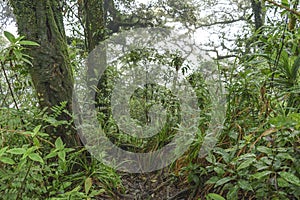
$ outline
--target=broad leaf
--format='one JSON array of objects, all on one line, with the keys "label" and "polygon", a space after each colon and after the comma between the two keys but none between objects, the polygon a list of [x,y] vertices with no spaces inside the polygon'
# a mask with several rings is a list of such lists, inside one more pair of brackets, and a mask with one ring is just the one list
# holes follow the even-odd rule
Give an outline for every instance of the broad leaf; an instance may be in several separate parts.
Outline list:
[{"label": "broad leaf", "polygon": [[15,161],[13,159],[6,157],[2,157],[1,156],[0,161],[6,164],[10,164],[11,165],[15,164]]},{"label": "broad leaf", "polygon": [[8,148],[9,147],[3,147],[5,148],[1,148],[0,151],[0,157],[3,155]]},{"label": "broad leaf", "polygon": [[283,6],[290,7],[289,2],[288,0],[281,0],[281,3]]},{"label": "broad leaf", "polygon": [[56,156],[57,154],[57,152],[55,151],[53,151],[49,153],[45,158],[46,159],[52,158]]},{"label": "broad leaf", "polygon": [[251,185],[248,181],[244,180],[239,180],[238,183],[239,187],[244,190],[248,191],[252,191],[253,189]]},{"label": "broad leaf", "polygon": [[218,194],[214,193],[209,193],[206,197],[207,200],[225,200],[225,198],[224,198]]},{"label": "broad leaf", "polygon": [[259,172],[254,174],[254,175],[251,176],[256,179],[260,179],[274,172],[270,171],[262,171],[264,172]]},{"label": "broad leaf", "polygon": [[19,155],[23,155],[26,151],[26,149],[22,148],[14,148],[7,151],[7,152],[11,154]]},{"label": "broad leaf", "polygon": [[62,140],[60,137],[56,139],[55,144],[56,149],[63,149],[64,147],[64,145]]},{"label": "broad leaf", "polygon": [[9,32],[5,31],[4,30],[4,34],[7,39],[12,43],[15,43],[16,41],[16,39],[14,35]]},{"label": "broad leaf", "polygon": [[90,190],[90,189],[92,186],[92,180],[90,177],[86,179],[85,182],[85,186],[84,184],[85,189],[85,193],[88,194]]},{"label": "broad leaf", "polygon": [[230,181],[235,179],[235,177],[226,177],[224,178],[223,178],[216,182],[215,187],[217,187],[226,183]]},{"label": "broad leaf", "polygon": [[300,186],[300,179],[298,177],[291,173],[287,172],[279,172],[279,175],[284,179],[290,183],[294,184],[295,185]]},{"label": "broad leaf", "polygon": [[255,161],[256,161],[256,158],[250,158],[246,160],[239,165],[237,169],[238,171],[248,167]]},{"label": "broad leaf", "polygon": [[57,154],[59,158],[63,161],[65,161],[66,154],[65,151],[59,151]]},{"label": "broad leaf", "polygon": [[36,136],[40,130],[41,129],[41,125],[39,125],[35,127],[33,131],[33,136]]},{"label": "broad leaf", "polygon": [[39,44],[35,42],[31,41],[23,40],[24,41],[20,41],[19,44],[23,45],[34,46],[39,46]]},{"label": "broad leaf", "polygon": [[44,162],[41,156],[36,153],[32,153],[28,155],[31,160],[39,162],[43,164]]}]

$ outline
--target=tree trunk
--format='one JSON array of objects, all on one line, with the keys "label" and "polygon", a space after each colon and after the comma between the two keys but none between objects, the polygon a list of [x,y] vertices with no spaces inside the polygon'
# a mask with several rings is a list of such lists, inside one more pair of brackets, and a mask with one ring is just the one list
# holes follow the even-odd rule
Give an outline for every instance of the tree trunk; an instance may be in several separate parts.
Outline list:
[{"label": "tree trunk", "polygon": [[[71,114],[72,111],[73,76],[68,54],[62,14],[59,4],[60,0],[10,0],[17,22],[19,34],[25,36],[26,39],[34,41],[40,44],[40,46],[28,49],[28,53],[33,59],[32,61],[33,65],[30,69],[30,74],[38,96],[40,105],[43,108],[47,108],[48,113],[52,112],[50,108],[54,106],[60,105],[61,102],[67,102],[66,108]],[[46,131],[54,137],[60,136],[67,145],[73,147],[80,144],[80,141],[73,126],[68,127],[64,125],[55,128],[53,127]],[[71,117],[64,113],[58,117],[58,120],[71,120]]]},{"label": "tree trunk", "polygon": [[[105,98],[109,98],[110,94],[108,86],[108,80],[107,71],[105,71],[107,63],[105,45],[99,45],[106,37],[106,22],[107,10],[105,10],[105,3],[108,3],[101,0],[84,0],[83,2],[82,9],[84,12],[85,34],[88,52],[93,55],[87,60],[88,64],[88,73],[90,80],[88,80],[89,87],[91,88],[91,93],[95,95],[95,107],[99,109],[99,111],[105,115],[104,121],[107,121],[110,114],[109,108],[110,102],[105,102]],[[100,77],[98,76],[98,72],[103,75]],[[97,46],[97,50],[95,52],[91,52],[96,48]]]},{"label": "tree trunk", "polygon": [[103,1],[101,0],[84,0],[85,21],[85,25],[87,42],[87,46],[88,52],[91,52],[99,43],[100,42],[104,40],[105,36],[105,27],[104,14]]},{"label": "tree trunk", "polygon": [[255,30],[260,32],[261,34],[261,30],[260,30],[264,24],[265,16],[265,10],[263,9],[264,7],[264,1],[262,0],[251,0],[252,12],[253,10],[254,18]]}]

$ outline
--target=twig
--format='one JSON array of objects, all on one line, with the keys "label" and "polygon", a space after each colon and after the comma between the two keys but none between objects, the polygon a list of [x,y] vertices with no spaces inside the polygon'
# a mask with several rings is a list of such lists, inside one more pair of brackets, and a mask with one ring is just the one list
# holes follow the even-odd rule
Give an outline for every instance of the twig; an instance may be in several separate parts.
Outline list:
[{"label": "twig", "polygon": [[1,68],[4,74],[4,76],[9,88],[9,90],[13,99],[15,105],[18,111],[19,111],[19,108],[16,101],[12,88],[10,83],[8,79],[8,77],[5,70],[4,65],[1,61]]},{"label": "twig", "polygon": [[269,1],[269,3],[281,8],[286,10],[298,16],[299,18],[300,16],[300,12],[299,12],[284,5],[280,4],[277,3],[271,0],[266,0],[268,3]]},{"label": "twig", "polygon": [[173,196],[167,199],[168,200],[175,200],[179,198],[176,198],[186,193],[192,189],[192,187],[188,187],[190,188],[187,188],[183,190],[182,190]]},{"label": "twig", "polygon": [[[11,94],[13,101],[17,110],[20,112],[20,109],[19,108],[14,94],[10,83],[6,72],[4,67],[4,63],[2,61],[1,63],[1,68],[4,74],[7,85],[8,83],[9,90]],[[22,117],[20,118],[23,125],[25,125],[25,123]]]},{"label": "twig", "polygon": [[159,185],[154,189],[149,192],[152,194],[154,193],[166,185],[173,180],[172,179],[172,178],[169,179]]},{"label": "twig", "polygon": [[31,168],[33,161],[31,161],[28,168],[25,176],[22,182],[22,184],[21,188],[18,193],[16,200],[21,199],[21,194],[23,191],[25,186],[25,182],[28,176],[31,169]]},{"label": "twig", "polygon": [[218,25],[223,25],[230,24],[242,21],[244,21],[247,19],[243,17],[241,17],[239,18],[230,20],[220,21],[210,23],[206,24],[199,24],[195,27],[198,28],[200,28],[213,26]]}]

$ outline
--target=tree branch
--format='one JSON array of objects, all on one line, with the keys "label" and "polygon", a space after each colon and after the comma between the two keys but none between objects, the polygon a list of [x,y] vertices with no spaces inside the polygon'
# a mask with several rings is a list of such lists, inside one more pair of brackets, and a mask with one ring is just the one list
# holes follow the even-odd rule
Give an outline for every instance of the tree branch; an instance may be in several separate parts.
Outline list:
[{"label": "tree branch", "polygon": [[268,3],[269,1],[269,3],[281,8],[286,10],[292,13],[293,14],[298,15],[296,16],[300,17],[300,12],[297,11],[281,4],[279,4],[271,0],[266,0]]},{"label": "tree branch", "polygon": [[220,25],[229,24],[245,20],[247,20],[243,17],[239,17],[241,18],[231,20],[219,21],[206,24],[200,24],[196,26],[196,28],[207,27],[213,26],[216,25]]}]

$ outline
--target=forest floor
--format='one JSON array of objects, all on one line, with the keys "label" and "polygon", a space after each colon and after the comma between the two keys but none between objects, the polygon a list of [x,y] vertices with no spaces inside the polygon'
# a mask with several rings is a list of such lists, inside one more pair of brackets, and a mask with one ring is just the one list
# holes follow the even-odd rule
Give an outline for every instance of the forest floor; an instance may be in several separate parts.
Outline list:
[{"label": "forest floor", "polygon": [[112,195],[107,195],[99,196],[98,199],[102,199],[129,200],[192,200],[193,193],[190,184],[176,176],[172,175],[167,169],[163,169],[155,172],[140,174],[121,173],[121,179],[123,187],[115,190]]}]

